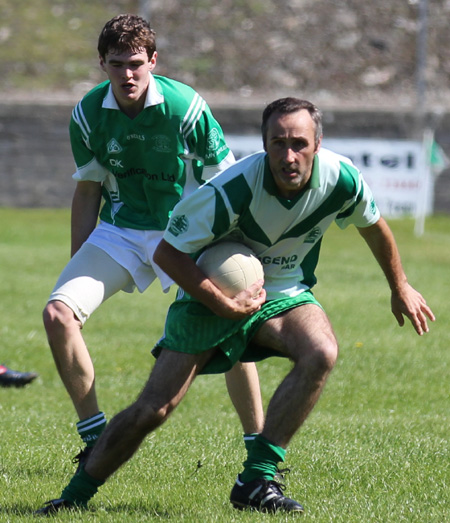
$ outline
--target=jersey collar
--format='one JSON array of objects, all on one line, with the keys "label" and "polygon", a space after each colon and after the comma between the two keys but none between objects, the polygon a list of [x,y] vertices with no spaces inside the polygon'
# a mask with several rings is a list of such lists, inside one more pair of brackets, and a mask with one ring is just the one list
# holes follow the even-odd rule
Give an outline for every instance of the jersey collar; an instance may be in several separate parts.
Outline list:
[{"label": "jersey collar", "polygon": [[[152,74],[149,71],[149,85],[147,90],[145,103],[144,108],[160,104],[164,102],[164,95],[159,92],[156,85],[156,82]],[[111,83],[109,84],[108,91],[103,101],[102,106],[103,108],[108,109],[120,110],[120,107],[119,107],[112,91]]]}]

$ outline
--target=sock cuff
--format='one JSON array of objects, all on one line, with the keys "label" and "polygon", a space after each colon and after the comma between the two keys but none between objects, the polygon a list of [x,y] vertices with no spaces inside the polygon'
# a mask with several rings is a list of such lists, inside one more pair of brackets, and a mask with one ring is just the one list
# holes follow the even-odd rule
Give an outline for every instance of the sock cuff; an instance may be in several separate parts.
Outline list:
[{"label": "sock cuff", "polygon": [[106,424],[106,417],[103,411],[98,413],[98,414],[77,422],[76,425],[78,432],[81,433],[89,430],[103,424]]},{"label": "sock cuff", "polygon": [[99,413],[91,417],[84,420],[80,420],[77,424],[77,430],[79,435],[82,440],[88,447],[92,447],[94,445],[105,428],[107,423],[106,417],[103,412],[99,412]]},{"label": "sock cuff", "polygon": [[93,487],[98,487],[102,486],[105,482],[105,480],[100,480],[96,479],[91,476],[84,470],[84,466],[83,465],[78,473],[79,478]]},{"label": "sock cuff", "polygon": [[99,487],[106,482],[103,480],[97,480],[85,472],[84,467],[81,467],[80,471],[74,475],[67,486],[63,490],[60,497],[78,506],[86,507],[88,502],[97,492]]},{"label": "sock cuff", "polygon": [[286,449],[283,448],[272,443],[260,434],[258,434],[254,441],[254,446],[258,446],[263,449],[267,452],[275,454],[274,461],[278,461],[285,462]]}]

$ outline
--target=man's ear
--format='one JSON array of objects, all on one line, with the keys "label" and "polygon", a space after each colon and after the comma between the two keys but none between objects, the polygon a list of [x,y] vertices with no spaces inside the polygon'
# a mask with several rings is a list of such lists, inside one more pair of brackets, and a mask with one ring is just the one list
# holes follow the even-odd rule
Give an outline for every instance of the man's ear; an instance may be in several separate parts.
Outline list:
[{"label": "man's ear", "polygon": [[321,147],[322,143],[323,133],[320,137],[316,146],[315,153],[317,154],[319,151]]},{"label": "man's ear", "polygon": [[152,56],[150,60],[149,61],[149,71],[153,71],[155,69],[157,61],[157,52],[155,51]]},{"label": "man's ear", "polygon": [[107,71],[105,69],[105,62],[102,56],[100,54],[99,57],[99,62],[100,66],[103,71]]}]

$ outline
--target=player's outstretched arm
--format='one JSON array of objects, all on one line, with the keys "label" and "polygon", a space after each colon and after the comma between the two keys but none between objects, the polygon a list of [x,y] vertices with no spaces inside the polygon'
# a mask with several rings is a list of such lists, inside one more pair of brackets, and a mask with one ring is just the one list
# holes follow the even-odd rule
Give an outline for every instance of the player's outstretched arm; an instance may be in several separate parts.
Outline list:
[{"label": "player's outstretched arm", "polygon": [[154,253],[154,261],[185,291],[208,307],[219,316],[232,319],[241,319],[259,310],[266,297],[266,292],[262,288],[263,280],[258,281],[248,289],[242,291],[233,298],[228,297],[202,272],[189,255],[178,250],[163,239],[159,244]]},{"label": "player's outstretched arm", "polygon": [[404,316],[408,317],[416,331],[420,336],[429,331],[427,319],[434,321],[435,317],[431,309],[427,304],[422,295],[418,292],[408,283],[406,275],[403,269],[399,252],[392,232],[384,219],[380,218],[377,223],[366,228],[358,228],[358,231],[365,240],[381,267],[388,281],[391,291],[391,309],[400,326],[404,326]]}]

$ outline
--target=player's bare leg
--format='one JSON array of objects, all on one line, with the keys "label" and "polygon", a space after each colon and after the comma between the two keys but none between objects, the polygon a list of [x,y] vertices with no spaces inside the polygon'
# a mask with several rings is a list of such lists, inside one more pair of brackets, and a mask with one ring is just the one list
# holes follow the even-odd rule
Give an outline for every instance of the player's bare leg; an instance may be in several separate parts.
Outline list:
[{"label": "player's bare leg", "polygon": [[[71,398],[80,420],[88,418],[98,413],[98,406],[95,391],[95,375],[92,361],[81,332],[83,320],[82,315],[89,317],[102,303],[132,282],[130,274],[103,250],[89,243],[85,243],[66,265],[55,287],[56,297],[45,306],[43,317],[46,333],[59,374]],[[58,299],[59,295],[67,297],[75,308],[73,310],[62,300]]]},{"label": "player's bare leg", "polygon": [[44,323],[49,343],[56,366],[62,381],[72,401],[80,420],[88,418],[99,412],[95,389],[95,373],[91,358],[81,333],[81,323],[74,315],[73,311],[66,305],[59,301],[51,301],[44,310]]},{"label": "player's bare leg", "polygon": [[244,466],[244,471],[238,477],[230,495],[230,501],[237,509],[250,508],[271,512],[303,512],[303,507],[296,501],[285,496],[282,487],[275,477],[279,462],[284,460],[286,446],[305,420],[317,401],[336,360],[338,351],[337,343],[329,321],[320,307],[310,304],[295,308],[265,322],[252,341],[258,345],[272,348],[286,354],[295,363],[293,368],[278,387],[269,404],[263,432],[255,438]]},{"label": "player's bare leg", "polygon": [[85,507],[100,485],[135,453],[146,436],[160,426],[169,416],[185,395],[194,378],[212,356],[215,349],[196,355],[175,352],[163,349],[155,364],[145,387],[136,401],[113,418],[104,431],[88,457],[86,463],[73,477],[58,499],[51,500],[34,514],[41,515],[49,515],[62,510],[77,507]]},{"label": "player's bare leg", "polygon": [[[194,378],[214,353],[215,348],[198,355],[193,355],[171,351],[163,349],[157,360],[146,385],[136,402],[115,416],[108,425],[96,445],[85,467],[85,471],[92,477],[103,481],[114,472],[135,453],[146,436],[164,423],[185,395]],[[170,380],[166,379],[170,374]]]},{"label": "player's bare leg", "polygon": [[253,434],[262,432],[264,421],[264,415],[260,387],[258,372],[254,363],[242,363],[238,362],[230,371],[226,373],[226,381],[229,394],[235,409],[240,419],[245,434]]},{"label": "player's bare leg", "polygon": [[292,370],[285,378],[275,392],[268,406],[265,425],[262,434],[266,439],[283,448],[287,446],[292,437],[303,423],[318,400],[329,374],[333,368],[338,354],[338,345],[331,325],[324,311],[316,305],[307,304],[288,311],[278,317],[271,319],[264,323],[257,333],[253,341],[258,344],[271,347],[289,356],[295,362]]},{"label": "player's bare leg", "polygon": [[107,422],[105,414],[99,411],[95,387],[95,371],[89,352],[81,333],[83,322],[107,299],[132,282],[130,274],[103,250],[89,243],[84,243],[63,270],[51,296],[51,300],[44,309],[44,324],[48,339],[59,374],[80,419],[76,424],[77,431],[85,446],[73,461],[78,463],[78,470],[87,457]]}]

